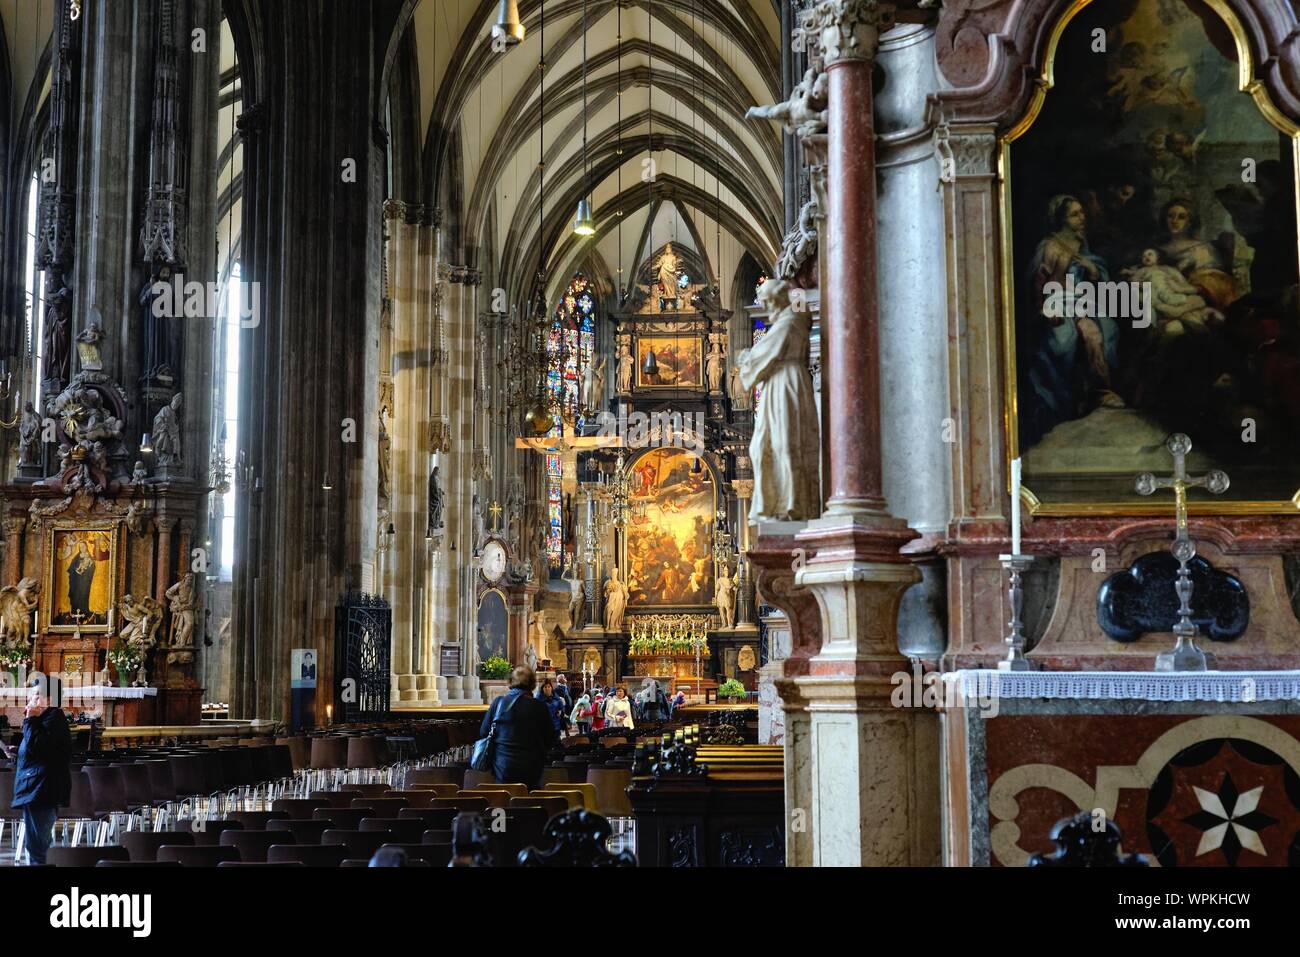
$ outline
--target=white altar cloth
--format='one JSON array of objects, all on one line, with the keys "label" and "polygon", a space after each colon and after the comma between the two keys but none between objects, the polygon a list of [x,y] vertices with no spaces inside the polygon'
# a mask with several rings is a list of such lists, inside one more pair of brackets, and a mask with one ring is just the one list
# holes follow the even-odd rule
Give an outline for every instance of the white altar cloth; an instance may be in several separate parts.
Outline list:
[{"label": "white altar cloth", "polygon": [[[63,700],[82,700],[86,698],[113,699],[141,699],[158,695],[158,689],[151,687],[130,687],[83,685],[65,685],[62,689]],[[24,687],[0,688],[0,702],[7,703],[9,699],[23,701],[27,697],[28,689]]]},{"label": "white altar cloth", "polygon": [[1119,671],[1064,672],[1057,671],[1005,672],[988,669],[967,669],[945,674],[946,692],[964,699],[1043,699],[1250,702],[1263,701],[1300,700],[1300,671],[1214,671],[1195,673],[1166,673]]}]

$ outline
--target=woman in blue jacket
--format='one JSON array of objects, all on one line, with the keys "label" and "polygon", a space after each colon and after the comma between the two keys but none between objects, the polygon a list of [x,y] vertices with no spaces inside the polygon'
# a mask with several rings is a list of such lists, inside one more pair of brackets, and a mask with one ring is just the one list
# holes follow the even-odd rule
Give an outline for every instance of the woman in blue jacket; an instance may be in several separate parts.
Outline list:
[{"label": "woman in blue jacket", "polygon": [[533,670],[526,666],[518,666],[512,672],[509,691],[494,702],[485,715],[480,730],[480,738],[487,737],[495,721],[496,729],[493,739],[493,772],[497,783],[523,783],[531,790],[540,788],[548,750],[558,743],[559,737],[547,708],[532,693],[537,681]]}]

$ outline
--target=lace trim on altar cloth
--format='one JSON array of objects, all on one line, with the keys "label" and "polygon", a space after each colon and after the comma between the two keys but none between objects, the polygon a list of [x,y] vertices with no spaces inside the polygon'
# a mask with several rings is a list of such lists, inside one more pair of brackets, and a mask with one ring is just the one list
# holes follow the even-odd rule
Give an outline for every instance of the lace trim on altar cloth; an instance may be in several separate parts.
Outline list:
[{"label": "lace trim on altar cloth", "polygon": [[[66,686],[62,688],[63,700],[86,698],[117,699],[140,699],[157,695],[159,689],[151,687],[86,686]],[[0,688],[0,698],[26,698],[29,689],[23,687],[13,687],[9,688]]]},{"label": "lace trim on altar cloth", "polygon": [[1020,698],[1117,700],[1237,702],[1300,700],[1300,671],[1218,671],[1194,673],[1108,672],[1004,672],[983,669],[962,670],[944,675],[944,679],[960,697],[1013,699]]}]

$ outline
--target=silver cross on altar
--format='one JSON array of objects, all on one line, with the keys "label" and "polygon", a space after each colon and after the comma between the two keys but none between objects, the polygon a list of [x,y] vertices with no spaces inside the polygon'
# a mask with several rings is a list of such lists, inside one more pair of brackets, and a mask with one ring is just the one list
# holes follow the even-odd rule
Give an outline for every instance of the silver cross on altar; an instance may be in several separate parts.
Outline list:
[{"label": "silver cross on altar", "polygon": [[1178,579],[1174,585],[1180,601],[1179,618],[1173,629],[1177,639],[1174,650],[1156,655],[1156,671],[1205,671],[1215,668],[1214,656],[1199,649],[1194,640],[1198,629],[1190,620],[1192,585],[1187,563],[1196,555],[1195,546],[1188,533],[1186,491],[1190,487],[1204,487],[1213,494],[1220,494],[1229,488],[1229,476],[1221,470],[1212,470],[1199,477],[1189,477],[1186,472],[1186,457],[1192,447],[1190,437],[1178,432],[1168,440],[1167,447],[1174,459],[1174,474],[1168,478],[1157,478],[1149,472],[1139,475],[1134,486],[1140,495],[1150,495],[1160,488],[1172,488],[1175,494],[1176,534],[1170,551],[1179,562]]}]

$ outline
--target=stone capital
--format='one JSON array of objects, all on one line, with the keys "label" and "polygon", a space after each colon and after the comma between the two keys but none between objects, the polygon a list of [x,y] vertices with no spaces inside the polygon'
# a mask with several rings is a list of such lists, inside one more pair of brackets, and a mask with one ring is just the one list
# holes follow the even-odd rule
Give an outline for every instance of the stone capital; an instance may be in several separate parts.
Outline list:
[{"label": "stone capital", "polygon": [[827,69],[848,62],[869,62],[874,61],[880,34],[894,26],[895,6],[876,0],[820,0],[809,11],[809,26],[816,32]]},{"label": "stone capital", "polygon": [[941,183],[955,183],[960,179],[975,178],[991,178],[996,174],[998,143],[995,127],[983,124],[954,126],[944,123],[936,127],[934,138],[935,153],[939,166]]}]

